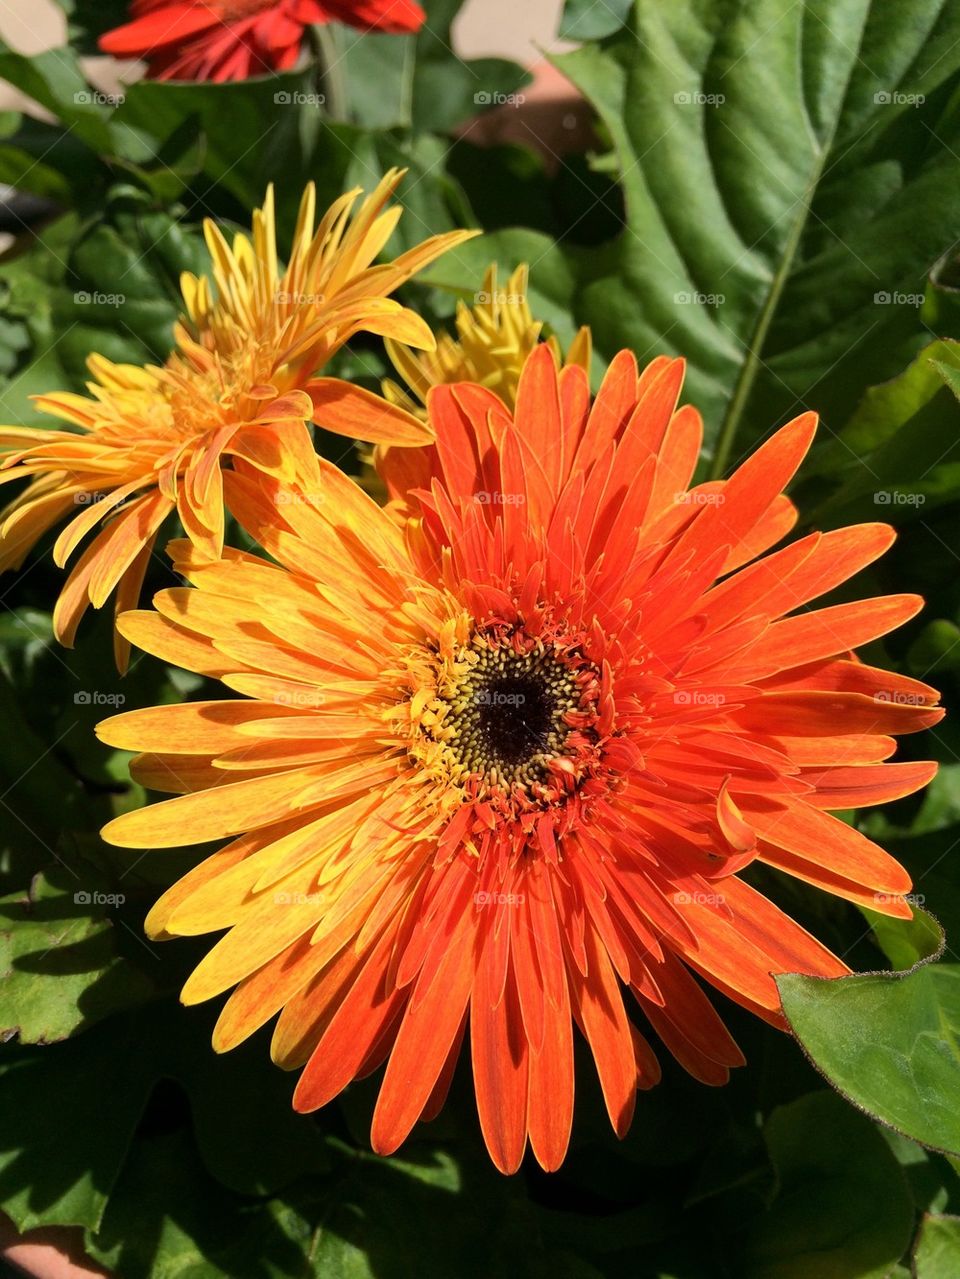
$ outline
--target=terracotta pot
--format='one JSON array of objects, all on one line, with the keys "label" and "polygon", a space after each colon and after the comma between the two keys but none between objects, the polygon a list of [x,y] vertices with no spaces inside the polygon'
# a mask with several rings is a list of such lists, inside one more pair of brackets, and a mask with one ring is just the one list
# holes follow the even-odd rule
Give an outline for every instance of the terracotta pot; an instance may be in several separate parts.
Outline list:
[{"label": "terracotta pot", "polygon": [[46,1228],[19,1235],[10,1219],[0,1213],[0,1253],[6,1262],[26,1275],[42,1279],[102,1279],[107,1273],[88,1260],[83,1252],[82,1233],[79,1229],[57,1228]]}]

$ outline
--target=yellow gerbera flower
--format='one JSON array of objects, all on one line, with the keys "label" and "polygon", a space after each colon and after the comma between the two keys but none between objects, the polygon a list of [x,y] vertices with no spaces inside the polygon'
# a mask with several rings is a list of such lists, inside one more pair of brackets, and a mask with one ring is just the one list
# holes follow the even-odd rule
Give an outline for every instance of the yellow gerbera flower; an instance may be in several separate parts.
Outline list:
[{"label": "yellow gerbera flower", "polygon": [[[175,348],[163,367],[120,365],[92,355],[87,394],[54,393],[36,398],[39,409],[69,424],[72,430],[0,427],[0,446],[14,450],[0,463],[0,483],[29,478],[28,487],[0,514],[0,571],[19,566],[43,534],[69,516],[53,552],[61,568],[87,535],[103,524],[72,570],[54,612],[54,634],[69,647],[86,607],[100,608],[116,589],[118,610],[135,605],[160,526],[175,511],[200,556],[216,559],[222,551],[224,526],[223,473],[239,457],[273,478],[312,491],[320,478],[306,423],[315,418],[327,429],[376,443],[420,444],[432,438],[420,419],[360,388],[316,374],[345,342],[362,330],[430,348],[435,338],[422,320],[387,295],[433,259],[474,233],[459,231],[433,237],[389,263],[374,265],[401,216],[400,206],[385,207],[403,175],[394,169],[357,209],[357,190],[338,199],[315,227],[315,190],[311,183],[304,193],[287,268],[278,265],[273,192],[253,215],[253,240],[238,234],[231,247],[211,221],[204,227],[213,262],[213,280],[186,274],[182,281],[186,313],[174,330]],[[118,636],[116,661],[123,670],[130,649]]]},{"label": "yellow gerbera flower", "polygon": [[[387,349],[396,370],[407,385],[409,392],[389,378],[382,383],[386,400],[424,418],[427,395],[433,386],[467,381],[483,385],[497,394],[508,407],[514,408],[520,376],[526,360],[540,341],[544,322],[534,319],[527,296],[529,267],[522,263],[508,279],[506,290],[498,288],[497,265],[489,266],[474,307],[459,301],[455,321],[457,337],[444,333],[438,334],[435,348],[423,348],[392,335],[386,340]],[[592,349],[590,329],[581,327],[563,361],[559,341],[552,335],[547,340],[559,365],[579,365],[589,374]]]}]

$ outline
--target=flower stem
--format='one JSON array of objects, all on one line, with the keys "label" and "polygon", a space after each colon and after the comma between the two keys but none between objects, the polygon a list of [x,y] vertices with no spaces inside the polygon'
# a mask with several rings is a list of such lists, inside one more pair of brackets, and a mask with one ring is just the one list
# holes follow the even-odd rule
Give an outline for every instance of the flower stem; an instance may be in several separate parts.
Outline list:
[{"label": "flower stem", "polygon": [[325,106],[328,114],[337,120],[345,120],[348,113],[348,99],[345,78],[343,72],[343,57],[340,52],[337,39],[328,22],[310,26],[311,40],[317,61],[320,66],[323,90],[326,98]]}]

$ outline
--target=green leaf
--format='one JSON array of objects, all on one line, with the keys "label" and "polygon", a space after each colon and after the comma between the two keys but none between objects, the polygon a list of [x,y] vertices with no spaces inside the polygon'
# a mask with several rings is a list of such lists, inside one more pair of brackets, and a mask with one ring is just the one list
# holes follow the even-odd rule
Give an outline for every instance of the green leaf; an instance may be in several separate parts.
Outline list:
[{"label": "green leaf", "polygon": [[778,1192],[764,1217],[752,1229],[747,1249],[746,1279],[879,1279],[885,1279],[910,1243],[914,1216],[910,1193],[899,1165],[877,1128],[831,1093],[812,1093],[774,1111],[764,1128],[764,1136],[779,1179]]},{"label": "green leaf", "polygon": [[115,103],[93,88],[80,68],[75,51],[68,46],[29,55],[17,53],[0,40],[0,76],[52,113],[60,123],[68,127],[75,137],[97,152],[110,154],[114,149],[111,121]]},{"label": "green leaf", "polygon": [[475,116],[510,99],[530,78],[518,64],[499,58],[462,59],[454,52],[451,25],[462,5],[462,0],[433,0],[428,21],[416,36],[369,33],[360,35],[353,29],[333,24],[327,28],[345,84],[350,119],[368,129],[411,128],[417,133],[448,132]]},{"label": "green leaf", "polygon": [[82,872],[61,865],[52,874],[36,876],[27,892],[0,899],[0,1042],[18,1036],[20,1043],[47,1044],[69,1037],[115,1011],[148,999],[153,987],[145,974],[117,954],[113,927],[105,912],[123,901],[122,895],[103,891]]},{"label": "green leaf", "polygon": [[835,429],[851,413],[861,387],[895,374],[923,332],[915,299],[923,295],[927,271],[953,240],[960,217],[960,118],[950,102],[960,72],[960,10],[948,0],[924,0],[920,11],[879,0],[726,0],[712,5],[697,0],[637,0],[630,26],[600,46],[588,45],[555,61],[596,107],[613,144],[626,198],[626,231],[606,261],[593,257],[577,291],[577,319],[592,324],[603,356],[625,345],[640,353],[674,350],[690,360],[689,396],[705,413],[716,474],[775,422],[810,405]]},{"label": "green leaf", "polygon": [[920,962],[937,957],[942,953],[944,946],[943,930],[936,918],[914,904],[912,918],[908,920],[892,918],[865,907],[861,907],[862,912],[870,924],[878,945],[894,967],[899,970],[909,970]]},{"label": "green leaf", "polygon": [[128,1279],[259,1279],[280,1279],[316,1273],[309,1264],[312,1232],[307,1221],[293,1209],[275,1200],[264,1204],[241,1200],[208,1178],[188,1132],[180,1131],[143,1136],[135,1143],[99,1230],[87,1233],[87,1252],[113,1273]]},{"label": "green leaf", "polygon": [[939,361],[934,361],[934,366],[947,385],[953,392],[956,397],[960,400],[960,367]]},{"label": "green leaf", "polygon": [[805,476],[824,476],[834,491],[813,510],[809,518],[814,524],[830,526],[879,517],[898,524],[926,517],[936,505],[955,501],[960,490],[960,409],[945,383],[948,370],[960,377],[960,341],[938,340],[925,347],[904,371],[890,381],[868,389],[848,423],[812,455]]},{"label": "green leaf", "polygon": [[960,1217],[932,1215],[925,1217],[913,1257],[915,1279],[955,1279],[960,1272]]},{"label": "green leaf", "polygon": [[100,165],[91,150],[80,142],[70,131],[30,117],[9,113],[0,128],[0,181],[18,190],[65,204],[75,204],[83,208],[93,207],[98,181],[106,178],[107,170]]},{"label": "green leaf", "polygon": [[904,974],[871,973],[830,980],[791,974],[777,978],[785,1013],[793,1031],[812,1062],[844,1097],[885,1124],[928,1147],[955,1154],[960,1153],[960,965],[925,963]]},{"label": "green leaf", "polygon": [[599,3],[595,0],[566,0],[558,35],[564,39],[585,41],[599,39],[612,34],[627,23],[633,4],[633,0],[603,0]]},{"label": "green leaf", "polygon": [[121,1019],[103,1023],[88,1033],[49,1048],[14,1049],[6,1046],[0,1059],[0,1205],[21,1232],[44,1224],[97,1227],[152,1083],[140,1067],[134,1023]]},{"label": "green leaf", "polygon": [[178,279],[182,270],[201,271],[210,263],[199,231],[181,225],[176,213],[157,210],[144,192],[125,185],[111,188],[97,217],[82,223],[70,216],[54,224],[31,250],[15,260],[5,277],[7,292],[0,311],[25,325],[29,341],[20,366],[0,384],[0,402],[5,420],[49,426],[51,420],[35,408],[28,397],[63,389],[82,390],[88,376],[85,362],[92,351],[118,362],[145,363],[163,361],[172,343],[173,326],[183,308]]},{"label": "green leaf", "polygon": [[[315,177],[324,193],[336,186],[338,194],[349,155],[338,132],[327,125],[320,110],[305,100],[315,91],[311,71],[303,71],[225,84],[141,81],[130,87],[115,117],[116,128],[151,138],[150,156],[127,155],[130,160],[149,165],[151,158],[162,159],[164,145],[179,137],[181,150],[189,133],[198,148],[190,162],[191,169],[200,158],[205,176],[235,197],[248,217],[250,209],[262,203],[267,185],[282,173],[279,208],[283,218],[292,221],[305,179]],[[210,193],[204,185],[201,198],[208,200]]]}]

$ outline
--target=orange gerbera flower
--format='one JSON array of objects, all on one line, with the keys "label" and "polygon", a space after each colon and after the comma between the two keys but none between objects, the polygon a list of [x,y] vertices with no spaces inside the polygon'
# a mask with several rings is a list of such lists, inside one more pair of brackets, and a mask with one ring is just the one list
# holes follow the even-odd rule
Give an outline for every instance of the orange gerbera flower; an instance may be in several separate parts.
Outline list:
[{"label": "orange gerbera flower", "polygon": [[[224,524],[222,473],[241,459],[275,478],[312,492],[320,481],[306,423],[313,418],[335,430],[377,443],[420,444],[432,437],[420,420],[358,387],[315,375],[344,343],[362,329],[431,348],[435,341],[425,322],[388,295],[430,261],[473,233],[460,231],[434,237],[386,264],[374,265],[403,212],[399,206],[384,208],[404,173],[393,169],[356,210],[356,190],[338,199],[315,227],[315,191],[311,183],[305,191],[287,268],[278,266],[272,187],[262,210],[254,212],[252,241],[239,234],[230,246],[216,225],[208,220],[204,229],[213,262],[213,281],[185,274],[182,279],[186,316],[175,328],[175,350],[162,368],[116,365],[98,356],[91,357],[89,394],[56,393],[36,398],[38,408],[69,423],[76,431],[0,428],[0,445],[13,449],[0,463],[0,483],[28,478],[32,482],[0,515],[0,570],[18,567],[41,536],[72,514],[55,545],[54,558],[61,568],[85,537],[106,520],[73,569],[54,611],[54,630],[61,643],[71,645],[86,607],[101,607],[117,587],[117,610],[135,606],[159,527],[175,510],[197,550],[213,559],[222,551]],[[125,664],[129,647],[118,637],[118,663]]]},{"label": "orange gerbera flower", "polygon": [[422,25],[426,14],[415,0],[134,0],[130,10],[132,20],[100,37],[99,49],[116,57],[145,59],[150,79],[231,81],[293,68],[300,52],[307,27],[336,20],[364,30],[398,33],[415,33]]},{"label": "orange gerbera flower", "polygon": [[894,799],[926,784],[935,765],[887,762],[898,734],[938,722],[934,689],[857,661],[850,651],[911,618],[922,602],[907,595],[806,609],[888,548],[893,531],[877,523],[808,536],[765,556],[792,526],[796,512],[783,494],[816,429],[809,413],[780,430],[727,480],[688,488],[701,445],[698,413],[677,406],[683,363],[659,358],[640,375],[630,353],[615,359],[592,408],[583,369],[558,370],[548,347],[529,356],[512,416],[492,392],[470,384],[436,388],[428,404],[437,441],[414,517],[400,525],[325,462],[322,503],[304,501],[240,464],[226,479],[232,507],[277,564],[234,550],[212,565],[181,542],[175,558],[193,586],[167,591],[119,623],[127,637],[163,659],[223,680],[240,699],[133,711],[100,725],[104,742],[140,753],[131,770],[147,786],[184,794],[110,822],[103,836],[120,847],[162,847],[233,838],[161,897],[146,924],[155,939],[227,929],[182,991],[188,1004],[234,989],[216,1025],[214,1047],[228,1050],[279,1011],[272,1053],[282,1067],[303,1067],[294,1105],[309,1112],[386,1061],[372,1132],[374,1149],[389,1153],[441,1105],[467,1028],[482,1130],[498,1168],[516,1170],[528,1140],[543,1167],[555,1169],[566,1154],[573,1106],[573,1024],[589,1042],[616,1132],[629,1125],[637,1091],[658,1081],[658,1060],[625,1007],[625,997],[693,1076],[718,1085],[743,1058],[693,974],[776,1025],[783,1025],[774,972],[840,976],[848,967],[739,875],[754,859],[889,915],[909,917],[907,872],[881,848],[827,811]]}]

